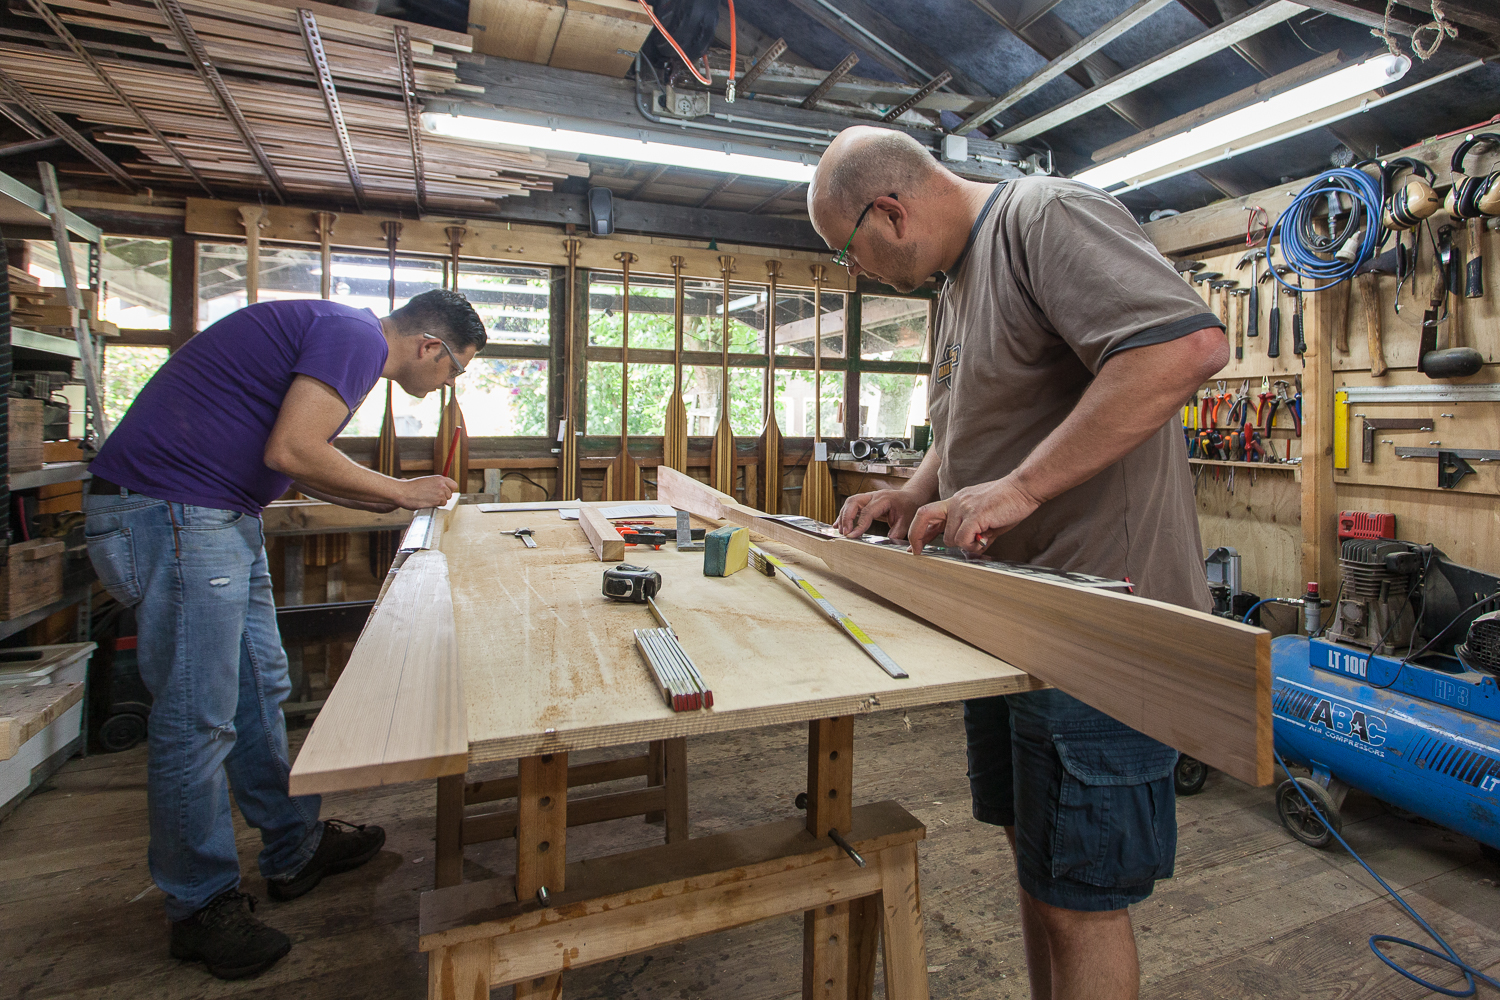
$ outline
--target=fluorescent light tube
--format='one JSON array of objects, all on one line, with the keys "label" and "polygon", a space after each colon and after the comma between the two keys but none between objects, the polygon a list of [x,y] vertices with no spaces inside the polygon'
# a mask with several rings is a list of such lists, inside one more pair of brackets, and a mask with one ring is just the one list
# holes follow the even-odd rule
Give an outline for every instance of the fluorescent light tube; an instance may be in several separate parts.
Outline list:
[{"label": "fluorescent light tube", "polygon": [[421,115],[423,129],[434,134],[475,141],[653,163],[685,168],[786,181],[811,182],[816,165],[794,160],[723,151],[558,128],[550,128],[480,117],[426,112]]},{"label": "fluorescent light tube", "polygon": [[1401,79],[1412,66],[1409,57],[1385,53],[1346,67],[1331,74],[1131,152],[1074,175],[1074,179],[1105,189],[1134,180],[1162,167],[1211,150],[1231,150],[1235,142],[1314,112],[1340,103]]}]

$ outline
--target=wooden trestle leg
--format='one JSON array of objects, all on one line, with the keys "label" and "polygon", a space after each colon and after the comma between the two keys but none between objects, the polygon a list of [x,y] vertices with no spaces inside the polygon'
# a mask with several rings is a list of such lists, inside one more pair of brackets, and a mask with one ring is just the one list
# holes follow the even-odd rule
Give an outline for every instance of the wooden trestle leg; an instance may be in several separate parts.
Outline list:
[{"label": "wooden trestle leg", "polygon": [[[565,752],[520,759],[519,766],[516,896],[518,900],[540,899],[544,889],[548,898],[565,890],[568,756]],[[562,995],[561,973],[553,973],[515,984],[515,1000],[537,997],[555,1000]]]}]

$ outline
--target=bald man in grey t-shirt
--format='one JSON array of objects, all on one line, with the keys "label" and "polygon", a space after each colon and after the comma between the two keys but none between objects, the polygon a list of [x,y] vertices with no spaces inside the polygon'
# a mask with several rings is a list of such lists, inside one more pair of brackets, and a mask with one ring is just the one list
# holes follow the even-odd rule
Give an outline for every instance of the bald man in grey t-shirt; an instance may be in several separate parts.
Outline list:
[{"label": "bald man in grey t-shirt", "polygon": [[[893,537],[908,537],[915,552],[941,533],[945,544],[1006,559],[1132,580],[1138,595],[1205,611],[1210,605],[1179,413],[1184,402],[1229,359],[1222,326],[1150,243],[1123,205],[1094,187],[1052,178],[1025,178],[994,186],[965,181],[942,167],[910,136],[890,130],[856,126],[841,133],[824,154],[808,195],[813,224],[850,270],[909,292],[940,271],[947,277],[938,305],[929,402],[935,443],[906,487],[852,496],[839,514],[838,527],[853,537],[883,519]],[[975,818],[1004,827],[1014,852],[1033,1000],[1136,997],[1139,971],[1128,909],[1172,873],[1177,836],[1171,770],[1177,753],[1057,690],[966,702],[969,773]]]}]

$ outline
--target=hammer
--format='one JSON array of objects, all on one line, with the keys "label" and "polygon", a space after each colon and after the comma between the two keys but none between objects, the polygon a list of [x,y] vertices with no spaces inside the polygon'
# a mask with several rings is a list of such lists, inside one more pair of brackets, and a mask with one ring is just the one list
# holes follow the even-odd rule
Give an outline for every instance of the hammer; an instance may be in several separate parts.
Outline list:
[{"label": "hammer", "polygon": [[1242,269],[1248,262],[1252,267],[1252,281],[1248,290],[1249,300],[1248,306],[1249,312],[1248,326],[1245,331],[1245,335],[1253,338],[1259,335],[1258,325],[1259,305],[1258,285],[1259,281],[1259,262],[1267,258],[1267,250],[1263,248],[1256,250],[1252,250],[1243,255],[1236,265],[1236,270]]},{"label": "hammer", "polygon": [[1228,336],[1230,325],[1228,311],[1228,297],[1231,290],[1238,287],[1239,282],[1231,279],[1210,280],[1210,289],[1221,292],[1220,298],[1219,317],[1224,325]]},{"label": "hammer", "polygon": [[1178,259],[1171,262],[1174,269],[1179,275],[1191,280],[1192,273],[1200,270],[1206,266],[1205,262],[1197,260]]},{"label": "hammer", "polygon": [[[1200,271],[1190,273],[1189,280],[1194,284],[1200,286],[1207,282],[1224,277],[1221,272]],[[1204,294],[1209,308],[1212,309],[1212,286],[1206,292],[1200,287],[1200,294]]]},{"label": "hammer", "polygon": [[[1280,348],[1281,312],[1278,297],[1274,288],[1268,315],[1268,341],[1267,358],[1279,358]],[[1284,274],[1289,272],[1290,268],[1284,265],[1276,265],[1274,272],[1269,266],[1258,280],[1257,284],[1274,279],[1276,274]]]},{"label": "hammer", "polygon": [[[1244,337],[1248,335],[1245,320],[1246,297],[1250,297],[1251,303],[1257,300],[1256,288],[1253,283],[1249,288],[1234,288],[1228,293],[1237,299],[1237,319],[1236,360],[1243,360],[1244,354]],[[1255,317],[1253,311],[1250,319],[1253,324]]]},{"label": "hammer", "polygon": [[1364,263],[1354,273],[1353,282],[1358,291],[1364,316],[1371,367],[1370,372],[1373,377],[1381,377],[1386,371],[1388,366],[1384,358],[1377,276],[1381,274],[1397,274],[1399,262],[1399,250],[1392,249]]}]

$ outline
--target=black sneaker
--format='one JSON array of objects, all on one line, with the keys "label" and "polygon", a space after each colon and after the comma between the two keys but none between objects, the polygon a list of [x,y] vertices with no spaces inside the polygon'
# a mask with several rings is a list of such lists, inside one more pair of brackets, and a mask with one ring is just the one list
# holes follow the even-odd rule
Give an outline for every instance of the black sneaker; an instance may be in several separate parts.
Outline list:
[{"label": "black sneaker", "polygon": [[269,897],[279,901],[287,901],[300,897],[315,888],[324,877],[353,870],[371,860],[381,849],[385,841],[385,834],[381,826],[354,826],[338,820],[326,820],[319,846],[314,855],[295,876],[267,879]]},{"label": "black sneaker", "polygon": [[232,889],[220,894],[187,919],[171,922],[170,952],[173,957],[188,961],[203,961],[212,975],[220,979],[231,980],[256,976],[268,969],[289,952],[292,943],[287,935],[265,924],[253,916],[256,899],[247,893]]}]

